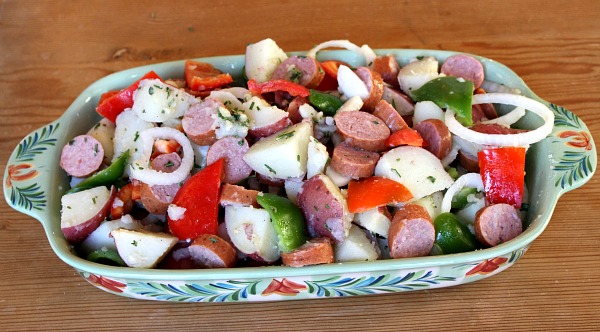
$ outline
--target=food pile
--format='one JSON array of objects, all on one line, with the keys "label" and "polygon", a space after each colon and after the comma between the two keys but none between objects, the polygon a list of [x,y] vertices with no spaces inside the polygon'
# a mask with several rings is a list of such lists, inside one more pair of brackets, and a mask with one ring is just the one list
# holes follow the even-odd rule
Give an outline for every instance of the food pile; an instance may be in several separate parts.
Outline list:
[{"label": "food pile", "polygon": [[[526,148],[550,134],[554,114],[544,105],[500,84],[486,81],[482,64],[472,56],[459,53],[441,61],[430,56],[417,57],[402,67],[393,55],[377,55],[366,44],[361,47],[340,39],[323,43],[303,55],[288,56],[271,38],[247,46],[243,82],[205,62],[185,61],[185,78],[164,78],[151,71],[127,88],[102,94],[96,110],[103,118],[87,133],[73,138],[62,149],[60,165],[71,178],[71,189],[62,197],[61,230],[82,257],[95,262],[140,268],[215,268],[280,264],[295,267],[320,264],[459,253],[492,246],[511,240],[522,232],[527,190],[524,185]],[[349,49],[365,59],[362,67],[335,60],[317,61],[317,52],[330,47]],[[510,128],[528,111],[537,114],[545,123],[535,130]],[[500,117],[496,111],[498,104],[515,108]]]}]

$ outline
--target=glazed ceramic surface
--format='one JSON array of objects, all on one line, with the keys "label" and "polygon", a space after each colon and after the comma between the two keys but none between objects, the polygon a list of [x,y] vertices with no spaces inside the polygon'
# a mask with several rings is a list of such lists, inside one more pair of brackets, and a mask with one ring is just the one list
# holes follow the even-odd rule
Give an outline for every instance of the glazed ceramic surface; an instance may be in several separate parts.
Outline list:
[{"label": "glazed ceramic surface", "polygon": [[[11,207],[40,221],[55,252],[62,260],[80,273],[88,282],[105,291],[124,296],[141,299],[192,302],[218,302],[259,301],[335,297],[408,291],[450,286],[476,281],[498,273],[515,264],[549,223],[556,204],[561,195],[582,185],[593,175],[597,162],[597,153],[591,134],[584,123],[574,114],[557,105],[542,100],[534,94],[516,74],[504,65],[489,59],[478,57],[484,65],[487,80],[520,90],[522,95],[541,101],[555,113],[554,130],[547,138],[531,147],[527,154],[526,184],[530,191],[527,216],[524,222],[526,230],[515,239],[489,249],[449,255],[324,265],[295,268],[281,266],[202,270],[150,270],[109,266],[93,263],[78,257],[63,235],[60,228],[60,198],[68,188],[69,179],[59,166],[61,148],[73,137],[86,132],[101,118],[95,111],[100,95],[107,91],[126,87],[151,69],[164,78],[183,78],[184,60],[135,68],[112,74],[92,84],[80,95],[60,118],[26,136],[17,146],[9,159],[4,177],[4,193],[6,200]],[[390,49],[375,51],[379,54],[393,54],[402,65],[418,56],[433,56],[440,61],[456,53],[447,51]],[[195,59],[208,62],[240,79],[244,63],[243,55]],[[319,59],[338,59],[355,66],[364,65],[364,59],[348,51],[319,52]],[[530,113],[517,124],[523,128],[537,128],[542,121]]]}]

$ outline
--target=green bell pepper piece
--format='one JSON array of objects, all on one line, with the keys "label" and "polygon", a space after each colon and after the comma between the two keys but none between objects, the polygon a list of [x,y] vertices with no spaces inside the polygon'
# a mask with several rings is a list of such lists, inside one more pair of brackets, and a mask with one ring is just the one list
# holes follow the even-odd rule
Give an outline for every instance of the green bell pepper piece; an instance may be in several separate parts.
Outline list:
[{"label": "green bell pepper piece", "polygon": [[328,93],[324,93],[316,90],[311,89],[308,98],[308,102],[313,106],[319,110],[322,111],[325,116],[333,116],[337,111],[343,104],[341,99],[333,95]]},{"label": "green bell pepper piece", "polygon": [[445,254],[459,253],[464,252],[476,250],[477,244],[475,237],[468,228],[461,224],[457,217],[451,213],[447,212],[439,215],[434,219],[434,224],[436,235],[435,243],[441,250]]},{"label": "green bell pepper piece", "polygon": [[451,108],[456,114],[457,120],[465,126],[470,126],[473,124],[472,119],[472,98],[474,90],[473,82],[455,77],[451,76],[446,76],[430,80],[418,89],[412,91],[411,95],[415,101],[431,101],[442,108]]},{"label": "green bell pepper piece", "polygon": [[93,262],[98,263],[116,266],[126,266],[126,264],[119,255],[117,251],[110,249],[104,250],[100,249],[92,252],[87,255],[86,259]]},{"label": "green bell pepper piece", "polygon": [[72,193],[81,191],[100,186],[105,186],[113,184],[119,180],[123,175],[127,161],[129,157],[129,149],[120,155],[110,166],[92,175],[81,182],[74,187],[69,190],[68,193]]},{"label": "green bell pepper piece", "polygon": [[306,243],[307,239],[305,232],[305,223],[303,215],[299,207],[286,198],[274,194],[264,193],[256,197],[257,201],[263,208],[267,210],[270,216],[277,234],[279,247],[282,252],[289,252],[297,248]]},{"label": "green bell pepper piece", "polygon": [[461,209],[465,207],[467,205],[468,201],[467,199],[469,195],[475,194],[478,192],[476,188],[470,187],[464,187],[457,193],[456,193],[452,199],[451,203],[451,207],[454,209]]}]

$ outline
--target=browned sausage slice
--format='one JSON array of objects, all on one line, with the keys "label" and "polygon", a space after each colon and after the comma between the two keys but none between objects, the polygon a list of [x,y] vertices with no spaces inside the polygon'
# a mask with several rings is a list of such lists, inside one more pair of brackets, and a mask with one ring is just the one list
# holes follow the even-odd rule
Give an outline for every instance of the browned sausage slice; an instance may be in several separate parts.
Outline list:
[{"label": "browned sausage slice", "polygon": [[413,127],[421,136],[427,144],[424,148],[429,151],[441,160],[448,155],[452,147],[452,137],[450,132],[444,122],[438,119],[427,119],[417,124]]},{"label": "browned sausage slice", "polygon": [[490,134],[499,134],[503,135],[514,134],[518,133],[527,132],[527,130],[523,129],[519,129],[507,127],[497,124],[488,124],[478,123],[469,128],[472,130],[483,133]]},{"label": "browned sausage slice", "polygon": [[355,148],[343,142],[334,147],[330,165],[339,173],[355,179],[369,177],[373,175],[375,167],[380,157],[379,153],[369,151]]},{"label": "browned sausage slice", "polygon": [[217,114],[219,107],[226,107],[221,101],[211,98],[206,98],[203,102],[192,106],[187,110],[182,120],[182,126],[189,139],[195,143],[202,146],[210,145],[216,141],[215,128],[214,122],[217,120],[212,116]]},{"label": "browned sausage slice", "polygon": [[283,61],[276,69],[273,73],[272,79],[284,79],[307,87],[308,88],[316,88],[324,78],[325,73],[321,66],[314,58],[302,56],[292,56]]},{"label": "browned sausage slice", "polygon": [[140,193],[141,197],[141,201],[147,211],[154,214],[165,214],[168,208],[169,204],[171,204],[181,185],[178,183],[167,185],[155,185],[151,186],[145,183],[141,183]]},{"label": "browned sausage slice", "polygon": [[[498,117],[497,111],[493,105],[494,104],[488,103],[484,103],[486,104],[477,104],[487,119],[494,119]],[[487,92],[482,88],[479,88],[475,89],[474,94],[484,94]],[[475,106],[477,105],[472,105]]]},{"label": "browned sausage slice", "polygon": [[522,233],[522,222],[520,218],[519,213],[516,208],[508,204],[493,204],[481,209],[476,215],[474,226],[477,239],[483,244],[487,246],[495,246],[510,240]]},{"label": "browned sausage slice", "polygon": [[220,197],[219,201],[221,206],[228,206],[232,205],[241,206],[249,206],[260,207],[256,201],[256,197],[259,193],[259,191],[243,188],[245,187],[241,186],[225,183],[221,188]]},{"label": "browned sausage slice", "polygon": [[230,268],[235,266],[236,260],[236,254],[235,250],[230,243],[213,234],[202,234],[194,240],[188,248],[194,262],[205,268]]},{"label": "browned sausage slice", "polygon": [[384,100],[380,100],[374,110],[372,114],[383,120],[386,124],[392,133],[400,130],[408,126],[402,117],[394,108],[391,104]]},{"label": "browned sausage slice", "polygon": [[363,106],[361,110],[372,112],[377,104],[382,98],[384,85],[383,80],[380,74],[366,67],[359,67],[354,71],[357,75],[366,85],[367,89],[369,92],[369,96],[364,102]]},{"label": "browned sausage slice", "polygon": [[252,170],[241,157],[249,150],[248,142],[243,138],[239,138],[228,136],[217,141],[209,147],[206,158],[207,166],[215,162],[220,158],[224,158],[224,177],[223,182],[228,183],[235,184],[249,176],[251,174]]},{"label": "browned sausage slice", "polygon": [[390,130],[385,123],[379,118],[369,113],[358,111],[350,111],[346,112],[338,112],[334,118],[337,129],[345,142],[352,146],[366,150],[379,152],[385,150],[385,143],[390,134]]},{"label": "browned sausage slice", "polygon": [[297,199],[298,204],[301,208],[306,220],[308,232],[313,237],[327,237],[337,242],[342,242],[347,235],[351,224],[350,216],[346,206],[345,200],[339,192],[339,190],[327,176],[321,174],[312,177],[303,184],[302,189]]},{"label": "browned sausage slice", "polygon": [[281,256],[283,265],[294,267],[300,267],[310,265],[334,263],[334,254],[332,242],[329,238],[322,237],[312,239],[300,247],[288,253],[281,253]]},{"label": "browned sausage slice", "polygon": [[101,167],[104,156],[104,150],[101,143],[93,137],[89,135],[78,135],[67,143],[62,149],[61,154],[60,166],[70,175],[76,177],[86,177],[90,175]]},{"label": "browned sausage slice", "polygon": [[424,207],[414,204],[407,204],[395,213],[388,232],[388,244],[392,258],[401,258],[425,256],[429,254],[433,246],[435,239],[435,229],[428,212]]},{"label": "browned sausage slice", "polygon": [[399,83],[397,77],[400,70],[400,66],[396,59],[393,55],[387,55],[383,56],[378,56],[373,62],[371,68],[376,72],[380,74],[384,82],[390,85],[395,88],[399,88]]},{"label": "browned sausage slice", "polygon": [[479,167],[478,158],[477,157],[459,150],[457,157],[458,160],[461,166],[463,166],[468,172],[472,172],[479,173],[480,169]]},{"label": "browned sausage slice", "polygon": [[450,57],[445,60],[441,67],[441,72],[447,76],[451,76],[460,77],[473,82],[475,90],[480,87],[484,80],[484,72],[483,65],[478,60],[471,56],[463,54],[458,54]]}]

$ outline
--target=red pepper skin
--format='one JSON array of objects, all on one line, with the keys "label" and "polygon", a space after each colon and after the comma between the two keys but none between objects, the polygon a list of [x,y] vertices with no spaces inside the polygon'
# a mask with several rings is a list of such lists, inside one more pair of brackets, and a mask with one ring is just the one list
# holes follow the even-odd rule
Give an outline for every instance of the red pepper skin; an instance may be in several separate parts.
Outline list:
[{"label": "red pepper skin", "polygon": [[252,79],[247,82],[248,88],[253,94],[258,95],[271,92],[282,91],[288,92],[291,96],[295,96],[308,97],[310,93],[309,89],[299,84],[294,83],[290,81],[284,80],[271,80],[263,83],[259,83]]},{"label": "red pepper skin", "polygon": [[424,147],[424,141],[420,134],[415,130],[409,127],[405,127],[391,134],[386,141],[386,147],[393,148],[402,145],[406,145],[420,147]]},{"label": "red pepper skin", "polygon": [[141,80],[148,79],[161,79],[154,71],[150,71],[128,87],[110,96],[104,98],[101,103],[97,106],[96,111],[101,115],[114,123],[116,121],[116,117],[127,108],[131,108],[133,105],[133,93],[138,87]]},{"label": "red pepper skin", "polygon": [[218,213],[220,189],[223,172],[224,159],[219,160],[201,170],[186,181],[177,193],[173,200],[173,204],[186,209],[182,217],[177,220],[172,220],[168,217],[168,224],[170,232],[181,240],[194,239],[203,234],[216,234],[218,226]]},{"label": "red pepper skin", "polygon": [[348,208],[350,213],[354,213],[363,212],[370,209],[393,203],[405,202],[413,198],[412,194],[405,186],[398,182],[387,178],[376,176],[358,180],[351,180],[348,185],[347,202]]},{"label": "red pepper skin", "polygon": [[223,73],[208,63],[187,60],[185,64],[184,74],[188,88],[197,92],[209,91],[234,82],[232,76],[228,73]]},{"label": "red pepper skin", "polygon": [[320,64],[325,73],[324,77],[320,84],[315,89],[320,91],[324,91],[335,90],[338,88],[337,75],[340,65],[348,65],[342,61],[334,60],[325,60],[327,61],[320,62]]},{"label": "red pepper skin", "polygon": [[525,161],[525,148],[521,147],[504,147],[485,149],[478,153],[478,157],[481,175],[487,200],[490,204],[504,203],[512,205],[517,209],[521,207],[524,189]]}]

